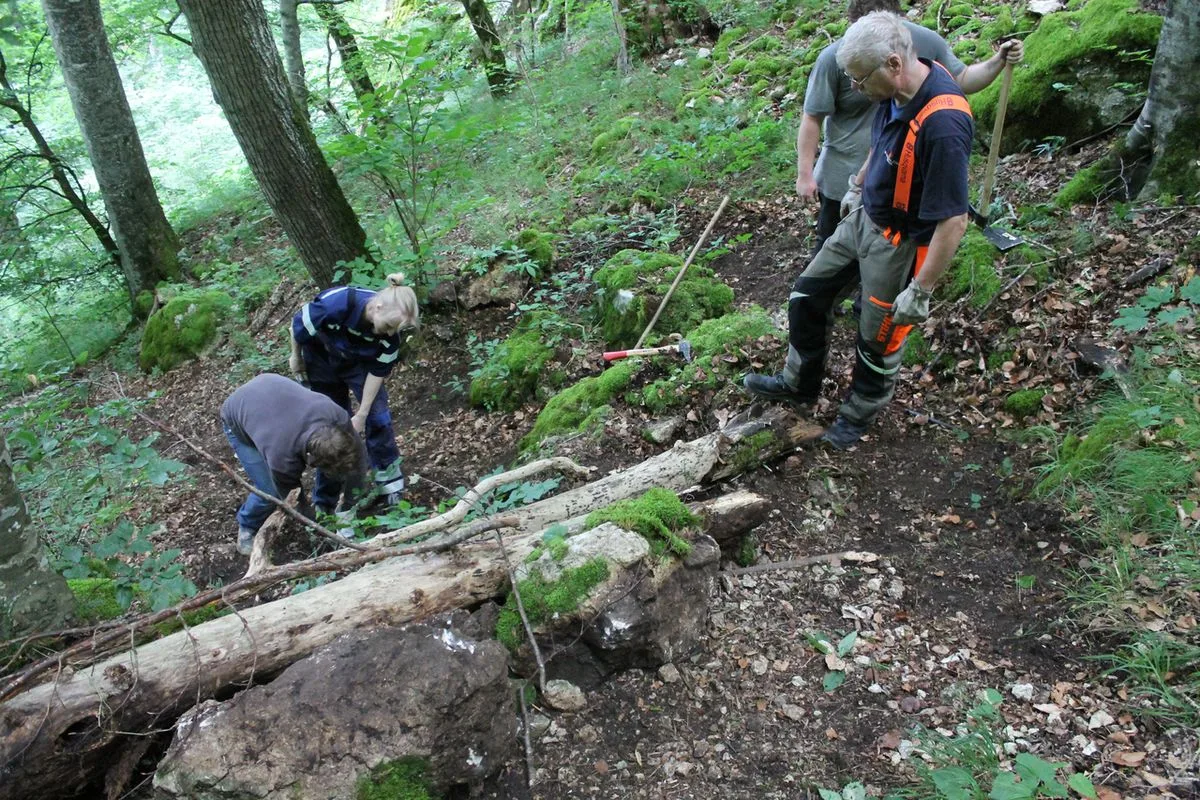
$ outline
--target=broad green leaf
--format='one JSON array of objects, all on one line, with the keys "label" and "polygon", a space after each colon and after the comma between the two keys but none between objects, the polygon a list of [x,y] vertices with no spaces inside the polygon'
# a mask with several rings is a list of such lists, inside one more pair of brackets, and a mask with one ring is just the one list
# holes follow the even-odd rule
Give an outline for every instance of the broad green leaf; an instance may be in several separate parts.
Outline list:
[{"label": "broad green leaf", "polygon": [[822,800],[842,800],[841,794],[837,792],[819,787],[818,792]]},{"label": "broad green leaf", "polygon": [[1069,787],[1082,796],[1094,800],[1098,797],[1098,793],[1090,780],[1086,775],[1079,773],[1072,773],[1068,780]]},{"label": "broad green leaf", "polygon": [[997,774],[988,797],[992,800],[1031,800],[1035,797],[1032,784],[1024,784],[1018,781],[1018,776],[1010,772],[1002,772]]},{"label": "broad green leaf", "polygon": [[1173,301],[1176,289],[1172,286],[1153,286],[1148,288],[1143,297],[1138,300],[1138,305],[1148,310],[1153,310]]},{"label": "broad green leaf", "polygon": [[1144,308],[1137,306],[1120,309],[1117,318],[1112,321],[1113,327],[1120,328],[1129,332],[1134,332],[1142,330],[1148,326],[1149,322],[1149,312]]},{"label": "broad green leaf", "polygon": [[1031,753],[1021,753],[1016,756],[1015,761],[1016,770],[1021,775],[1023,784],[1027,784],[1031,792],[1037,790],[1038,784],[1042,784],[1040,792],[1045,795],[1052,797],[1067,797],[1068,793],[1065,787],[1057,781],[1057,771],[1067,765],[1062,763],[1051,763]]},{"label": "broad green leaf", "polygon": [[844,658],[853,649],[858,637],[857,631],[852,631],[840,640],[837,646],[837,655]]},{"label": "broad green leaf", "polygon": [[866,800],[866,788],[863,783],[856,781],[848,784],[843,788],[841,796],[842,800]]},{"label": "broad green leaf", "polygon": [[823,688],[825,692],[833,692],[844,683],[846,676],[845,672],[841,671],[831,671],[827,672],[823,680]]},{"label": "broad green leaf", "polygon": [[1164,309],[1158,312],[1156,316],[1156,321],[1161,324],[1166,325],[1173,325],[1186,319],[1192,315],[1191,309],[1186,306],[1179,306],[1169,309]]},{"label": "broad green leaf", "polygon": [[970,772],[960,767],[952,766],[936,769],[931,773],[931,777],[941,797],[947,800],[971,800],[977,787],[976,782]]},{"label": "broad green leaf", "polygon": [[1180,290],[1180,298],[1192,304],[1200,306],[1200,274],[1191,278],[1187,284]]}]

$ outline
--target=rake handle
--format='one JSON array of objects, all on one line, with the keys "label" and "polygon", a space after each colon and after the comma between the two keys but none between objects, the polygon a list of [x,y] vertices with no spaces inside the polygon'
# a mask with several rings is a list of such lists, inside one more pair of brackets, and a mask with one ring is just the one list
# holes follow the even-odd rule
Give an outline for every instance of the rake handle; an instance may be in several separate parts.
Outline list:
[{"label": "rake handle", "polygon": [[991,202],[995,179],[995,174],[1013,74],[1013,66],[1012,62],[1006,62],[1003,71],[997,106],[992,138],[989,150],[979,204],[979,213],[986,220],[989,215]]}]

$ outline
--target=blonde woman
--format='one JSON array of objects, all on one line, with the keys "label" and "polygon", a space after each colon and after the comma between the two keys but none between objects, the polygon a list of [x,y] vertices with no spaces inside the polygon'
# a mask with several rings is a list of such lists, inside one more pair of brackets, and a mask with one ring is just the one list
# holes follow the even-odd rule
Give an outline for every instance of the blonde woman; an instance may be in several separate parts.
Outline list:
[{"label": "blonde woman", "polygon": [[[352,428],[366,439],[366,446],[379,493],[386,496],[389,506],[398,502],[405,485],[399,452],[395,442],[384,380],[400,357],[400,332],[419,325],[419,309],[413,289],[405,285],[402,272],[387,276],[388,287],[376,291],[346,285],[325,290],[296,313],[292,321],[290,369],[296,377],[349,412],[351,408],[349,396],[352,391],[358,401],[358,410],[351,415]],[[323,511],[323,493],[314,486],[314,500]]]}]

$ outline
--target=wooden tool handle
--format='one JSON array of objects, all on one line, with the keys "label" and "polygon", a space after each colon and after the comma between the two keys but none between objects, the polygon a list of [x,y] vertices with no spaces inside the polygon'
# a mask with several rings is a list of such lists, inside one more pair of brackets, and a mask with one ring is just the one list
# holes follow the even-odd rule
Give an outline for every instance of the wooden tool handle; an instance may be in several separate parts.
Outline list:
[{"label": "wooden tool handle", "polygon": [[1006,62],[1003,71],[996,109],[992,138],[989,151],[979,203],[979,214],[986,220],[990,215],[990,207],[997,163],[1013,73],[1013,66],[1012,62]]}]

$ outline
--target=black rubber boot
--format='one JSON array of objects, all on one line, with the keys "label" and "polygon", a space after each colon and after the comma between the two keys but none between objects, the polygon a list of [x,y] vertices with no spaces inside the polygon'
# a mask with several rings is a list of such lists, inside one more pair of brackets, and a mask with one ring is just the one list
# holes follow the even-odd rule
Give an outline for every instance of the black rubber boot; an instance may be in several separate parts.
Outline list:
[{"label": "black rubber boot", "polygon": [[803,409],[813,405],[817,400],[816,394],[809,394],[803,393],[789,385],[781,375],[766,376],[752,373],[746,375],[743,382],[744,389],[752,396],[760,399],[786,403],[798,409]]}]

